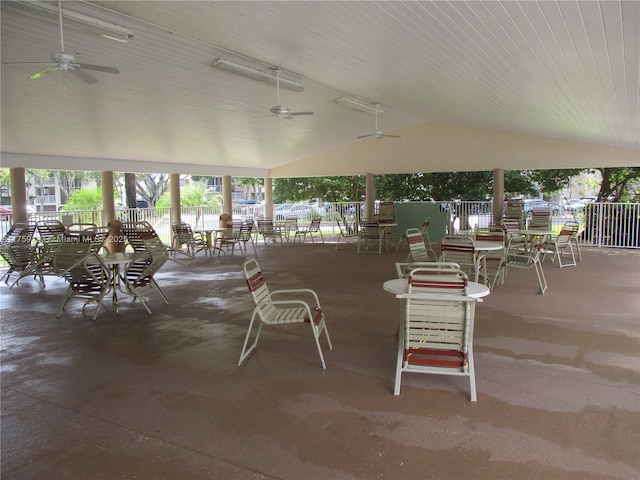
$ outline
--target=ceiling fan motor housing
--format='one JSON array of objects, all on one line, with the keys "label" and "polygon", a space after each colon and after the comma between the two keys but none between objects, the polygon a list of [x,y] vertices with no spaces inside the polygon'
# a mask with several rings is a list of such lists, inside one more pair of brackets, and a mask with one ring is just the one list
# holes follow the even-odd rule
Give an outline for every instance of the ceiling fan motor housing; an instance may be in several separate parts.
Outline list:
[{"label": "ceiling fan motor housing", "polygon": [[69,65],[75,63],[75,58],[73,55],[64,53],[56,53],[51,56],[52,60],[62,69],[68,69]]}]

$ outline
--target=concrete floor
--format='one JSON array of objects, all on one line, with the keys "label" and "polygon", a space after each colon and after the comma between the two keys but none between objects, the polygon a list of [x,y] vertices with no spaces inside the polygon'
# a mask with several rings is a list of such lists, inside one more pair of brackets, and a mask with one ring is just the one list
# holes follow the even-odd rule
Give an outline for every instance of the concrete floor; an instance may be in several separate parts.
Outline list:
[{"label": "concrete floor", "polygon": [[258,258],[271,288],[305,287],[317,289],[326,313],[334,350],[325,352],[327,370],[322,370],[308,325],[265,329],[257,350],[240,368],[237,362],[253,305],[241,272],[243,257],[239,255],[200,260],[188,267],[169,262],[157,278],[172,302],[167,306],[157,297],[151,297],[152,316],[138,304],[124,301],[117,317],[109,300],[95,322],[81,312],[80,302],[72,303],[59,319],[54,316],[66,284],[49,276],[45,290],[28,278],[11,290],[3,283],[0,289],[2,321],[2,406],[1,429],[2,479],[444,479],[639,479],[640,471],[640,251],[583,249],[584,261],[572,269],[545,263],[549,292],[540,296],[534,271],[510,270],[507,281],[477,306],[475,344],[478,403],[469,402],[468,382],[465,378],[404,374],[401,396],[392,396],[397,340],[394,334],[400,314],[400,301],[380,288],[383,281],[395,277],[394,261],[405,260],[406,251],[356,256],[354,245],[307,245],[258,246]]}]

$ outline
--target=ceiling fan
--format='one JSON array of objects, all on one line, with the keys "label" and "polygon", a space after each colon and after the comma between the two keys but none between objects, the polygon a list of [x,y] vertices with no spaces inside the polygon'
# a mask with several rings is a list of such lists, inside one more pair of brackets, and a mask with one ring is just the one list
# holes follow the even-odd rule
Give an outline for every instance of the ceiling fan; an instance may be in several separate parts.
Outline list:
[{"label": "ceiling fan", "polygon": [[119,74],[119,70],[114,67],[86,64],[84,63],[80,64],[76,63],[74,56],[65,52],[64,45],[63,28],[61,0],[58,0],[58,9],[60,32],[60,42],[61,46],[60,53],[56,53],[51,56],[53,64],[49,62],[8,62],[4,64],[50,64],[50,66],[28,77],[30,79],[38,79],[51,72],[57,70],[67,71],[88,84],[95,84],[99,80],[83,70],[89,70],[115,74]]},{"label": "ceiling fan", "polygon": [[270,110],[270,116],[274,116],[280,119],[284,119],[288,120],[293,119],[295,116],[312,115],[315,113],[310,111],[304,112],[292,112],[288,107],[280,106],[280,73],[281,69],[279,67],[275,67],[274,69],[276,77],[277,95],[277,105],[272,107]]},{"label": "ceiling fan", "polygon": [[371,134],[363,135],[356,137],[358,139],[369,137],[375,137],[377,140],[383,137],[396,138],[401,138],[400,136],[394,135],[383,134],[381,130],[379,130],[378,125],[378,109],[380,105],[376,102],[373,106],[375,110],[375,129]]}]

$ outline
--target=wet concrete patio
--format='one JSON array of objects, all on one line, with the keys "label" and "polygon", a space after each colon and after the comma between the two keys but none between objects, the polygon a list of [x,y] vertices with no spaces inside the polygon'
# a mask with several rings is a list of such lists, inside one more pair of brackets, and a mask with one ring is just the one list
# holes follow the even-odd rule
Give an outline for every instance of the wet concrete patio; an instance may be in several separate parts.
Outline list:
[{"label": "wet concrete patio", "polygon": [[319,244],[260,246],[257,256],[271,288],[307,287],[318,291],[335,349],[325,352],[327,370],[322,369],[308,325],[265,328],[256,352],[239,368],[237,364],[253,305],[242,274],[242,255],[202,258],[188,267],[169,261],[157,278],[172,303],[166,306],[158,296],[150,297],[151,316],[139,304],[124,300],[117,316],[109,299],[95,321],[81,311],[81,301],[71,302],[60,318],[54,317],[66,286],[62,280],[47,276],[45,288],[28,278],[12,289],[0,286],[2,395],[1,443],[2,479],[515,479],[640,479],[640,251],[583,248],[583,261],[575,267],[561,269],[548,262],[544,263],[550,290],[542,297],[533,270],[510,270],[505,284],[495,289],[476,309],[475,350],[478,402],[470,403],[467,379],[457,377],[404,374],[401,396],[392,396],[400,303],[381,288],[382,282],[395,276],[394,262],[406,259],[407,251],[357,256],[354,245]]}]

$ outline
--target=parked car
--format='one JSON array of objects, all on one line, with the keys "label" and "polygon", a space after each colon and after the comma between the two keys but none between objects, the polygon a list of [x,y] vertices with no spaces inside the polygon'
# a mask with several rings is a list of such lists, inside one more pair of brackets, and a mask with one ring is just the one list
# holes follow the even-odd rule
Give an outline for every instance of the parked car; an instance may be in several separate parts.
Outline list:
[{"label": "parked car", "polygon": [[559,215],[561,212],[561,207],[557,204],[550,203],[546,201],[538,199],[524,199],[524,210],[527,217],[532,217],[532,210],[537,209],[548,209],[552,215]]},{"label": "parked car", "polygon": [[295,217],[299,219],[308,219],[315,215],[323,215],[314,206],[305,204],[283,204],[277,206],[274,210],[274,220],[279,221],[285,220],[288,217]]},{"label": "parked car", "polygon": [[0,218],[3,220],[7,220],[12,213],[12,208],[11,206],[3,205],[4,206],[0,206]]},{"label": "parked car", "polygon": [[574,199],[570,200],[565,204],[564,209],[571,212],[576,212],[580,210],[584,207],[584,203],[579,199]]}]

